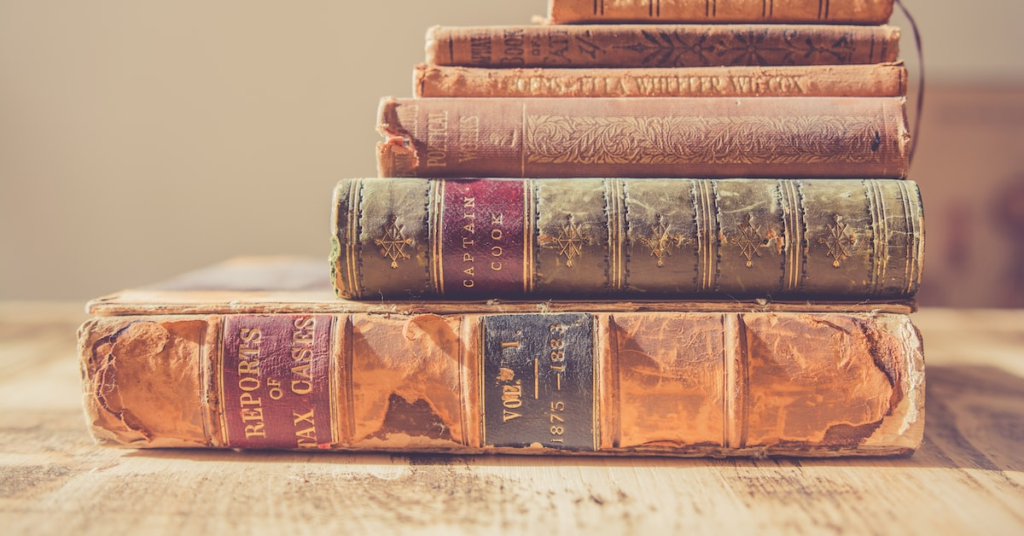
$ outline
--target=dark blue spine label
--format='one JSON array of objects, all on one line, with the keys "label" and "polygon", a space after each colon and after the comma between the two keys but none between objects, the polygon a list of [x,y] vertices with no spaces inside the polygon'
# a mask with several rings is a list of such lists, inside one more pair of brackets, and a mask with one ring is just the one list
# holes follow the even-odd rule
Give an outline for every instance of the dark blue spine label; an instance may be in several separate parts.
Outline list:
[{"label": "dark blue spine label", "polygon": [[485,446],[518,448],[539,447],[577,451],[597,451],[598,430],[595,407],[595,363],[593,315],[584,313],[567,314],[486,315],[481,319],[484,357],[482,392],[483,396],[483,432]]}]

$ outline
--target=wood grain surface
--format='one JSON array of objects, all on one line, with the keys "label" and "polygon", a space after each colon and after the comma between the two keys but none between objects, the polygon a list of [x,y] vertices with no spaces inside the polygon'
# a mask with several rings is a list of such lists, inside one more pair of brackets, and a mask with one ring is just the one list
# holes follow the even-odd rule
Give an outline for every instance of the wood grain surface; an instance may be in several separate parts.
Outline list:
[{"label": "wood grain surface", "polygon": [[95,447],[84,426],[75,349],[75,328],[85,317],[79,304],[30,304],[0,303],[0,532],[7,534],[155,534],[197,532],[224,534],[305,534],[321,532],[478,533],[482,532],[639,533],[654,529],[700,534],[739,531],[778,533],[1021,534],[1024,530],[1024,311],[964,311],[925,309],[913,317],[923,332],[928,363],[927,424],[923,449],[911,458],[828,460],[722,460],[360,455],[177,450],[137,451]]}]

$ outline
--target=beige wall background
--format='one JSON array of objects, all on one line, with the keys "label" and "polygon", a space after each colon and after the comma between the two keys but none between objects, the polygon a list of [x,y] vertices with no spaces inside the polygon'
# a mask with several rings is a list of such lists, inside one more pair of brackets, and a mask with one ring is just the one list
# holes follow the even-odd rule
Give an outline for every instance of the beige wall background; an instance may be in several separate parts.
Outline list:
[{"label": "beige wall background", "polygon": [[[341,177],[374,175],[374,114],[381,95],[409,96],[412,66],[423,59],[423,34],[429,25],[521,24],[545,10],[545,0],[395,0],[371,2],[277,1],[0,0],[0,299],[82,299],[149,282],[233,256],[253,254],[306,254],[325,258],[325,279],[331,186]],[[1024,2],[1008,0],[978,2],[905,0],[920,24],[925,40],[930,88],[1024,88],[1024,63],[1018,47]],[[942,176],[941,166],[923,166],[940,176],[927,179],[936,184],[953,184],[957,177]],[[922,134],[922,154],[928,152],[929,135]],[[1024,164],[1015,154],[1007,166]],[[892,21],[906,28],[905,19],[897,15]]]}]

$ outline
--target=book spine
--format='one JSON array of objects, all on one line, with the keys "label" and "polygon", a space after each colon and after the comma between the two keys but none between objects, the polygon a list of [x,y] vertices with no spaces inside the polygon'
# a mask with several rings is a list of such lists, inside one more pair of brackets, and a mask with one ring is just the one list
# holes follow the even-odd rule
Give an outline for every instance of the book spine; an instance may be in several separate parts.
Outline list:
[{"label": "book spine", "polygon": [[828,66],[661,68],[637,69],[570,69],[566,68],[492,69],[419,65],[414,69],[414,97],[528,97],[532,98],[559,97],[750,97],[754,96],[875,97],[905,96],[908,74],[903,64],[887,64]]},{"label": "book spine", "polygon": [[592,23],[694,23],[710,22],[725,23],[750,22],[836,24],[885,24],[893,13],[893,0],[843,0],[834,2],[829,0],[588,0],[550,0],[549,11],[549,22],[553,24]]},{"label": "book spine", "polygon": [[428,31],[426,41],[427,63],[437,65],[497,68],[516,67],[602,67],[606,68],[744,66],[829,65],[897,62],[900,31],[897,27],[885,26],[763,25],[622,25],[491,27],[434,27]]},{"label": "book spine", "polygon": [[897,178],[906,177],[909,140],[903,98],[811,97],[758,97],[754,98],[537,99],[489,98],[382,99],[379,111],[378,129],[387,141],[378,145],[378,174],[383,177],[787,177],[856,177]]},{"label": "book spine", "polygon": [[93,318],[81,328],[79,341],[87,418],[95,437],[103,443],[135,447],[194,447],[462,453],[639,454],[690,456],[819,456],[903,454],[913,451],[921,442],[924,415],[923,360],[919,336],[906,316],[889,314],[677,313],[590,314],[586,313],[516,315],[220,315]]},{"label": "book spine", "polygon": [[920,195],[915,182],[903,180],[611,179],[480,179],[474,180],[352,179],[339,182],[334,198],[332,269],[336,291],[343,298],[363,299],[448,298],[479,301],[499,297],[635,297],[804,298],[852,300],[909,298],[917,291],[921,279],[923,255],[923,220]]}]

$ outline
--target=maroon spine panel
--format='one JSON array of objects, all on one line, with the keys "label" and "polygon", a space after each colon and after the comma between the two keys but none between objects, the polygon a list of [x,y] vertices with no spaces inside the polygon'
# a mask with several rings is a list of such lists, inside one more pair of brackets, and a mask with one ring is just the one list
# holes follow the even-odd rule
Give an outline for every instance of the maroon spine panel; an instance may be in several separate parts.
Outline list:
[{"label": "maroon spine panel", "polygon": [[332,409],[332,394],[329,380],[334,316],[328,315],[227,315],[224,322],[222,364],[214,369],[221,374],[222,426],[226,433],[225,446],[236,448],[277,449],[316,448],[336,442],[337,432]]},{"label": "maroon spine panel", "polygon": [[438,286],[441,295],[457,298],[478,298],[482,296],[497,296],[518,295],[526,293],[527,267],[524,262],[525,209],[525,181],[513,180],[441,181],[443,190],[438,242],[440,246],[436,253],[440,262],[442,274]]}]

